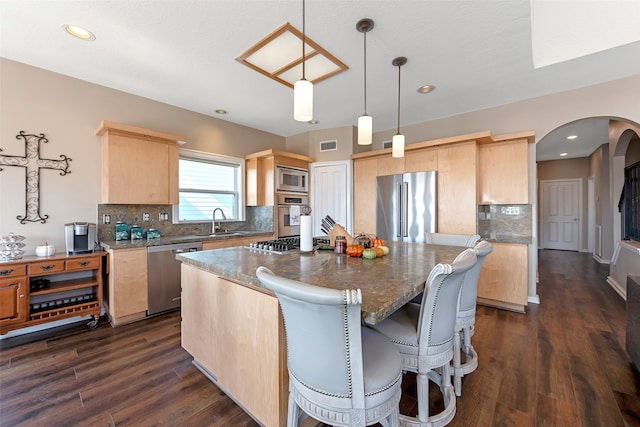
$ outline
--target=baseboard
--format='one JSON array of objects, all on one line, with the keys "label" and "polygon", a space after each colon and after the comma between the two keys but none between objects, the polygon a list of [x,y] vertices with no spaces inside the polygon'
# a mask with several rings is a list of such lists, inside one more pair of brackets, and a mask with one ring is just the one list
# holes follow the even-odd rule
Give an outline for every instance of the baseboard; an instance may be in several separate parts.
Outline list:
[{"label": "baseboard", "polygon": [[489,306],[497,308],[516,312],[521,313],[526,313],[524,305],[494,300],[486,298],[478,297],[477,299],[477,303],[483,305]]},{"label": "baseboard", "polygon": [[537,295],[532,296],[528,296],[528,303],[538,304],[538,305],[540,304],[540,300],[539,295],[535,294]]},{"label": "baseboard", "polygon": [[593,257],[598,263],[603,264],[610,264],[611,262],[612,261],[608,259],[604,259],[599,256],[595,254],[593,254]]},{"label": "baseboard", "polygon": [[608,276],[607,278],[607,282],[614,290],[617,293],[626,301],[626,286],[621,286],[612,276]]}]

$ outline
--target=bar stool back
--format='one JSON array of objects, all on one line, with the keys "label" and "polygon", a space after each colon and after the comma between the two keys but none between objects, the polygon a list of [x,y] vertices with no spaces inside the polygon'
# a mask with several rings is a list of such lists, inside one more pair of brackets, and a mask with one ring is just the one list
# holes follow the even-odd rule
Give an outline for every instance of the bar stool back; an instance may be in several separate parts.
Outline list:
[{"label": "bar stool back", "polygon": [[399,426],[399,403],[401,395],[402,364],[399,352],[389,340],[379,333],[361,326],[361,306],[362,298],[360,290],[339,290],[324,288],[276,276],[267,268],[259,267],[256,273],[260,283],[276,294],[283,314],[286,333],[289,382],[288,418],[287,425],[293,427],[308,415],[324,423],[336,426],[364,426],[383,421],[388,425]]},{"label": "bar stool back", "polygon": [[[421,304],[409,303],[378,324],[371,327],[386,336],[396,345],[402,356],[403,369],[417,373],[417,388],[418,410],[417,418],[400,414],[401,425],[442,426],[447,424],[453,419],[456,409],[456,398],[451,381],[450,365],[453,355],[455,326],[461,288],[465,273],[477,262],[473,249],[466,249],[450,264],[438,264],[430,271],[425,287]],[[437,384],[442,393],[445,409],[437,414],[429,414],[429,379]]]},{"label": "bar stool back", "polygon": [[[461,382],[463,376],[476,370],[478,366],[478,356],[471,343],[471,338],[474,334],[474,330],[479,273],[486,256],[492,252],[493,248],[492,244],[487,241],[480,241],[473,249],[476,255],[477,259],[476,263],[465,275],[461,291],[460,303],[456,323],[456,331],[454,339],[453,376],[454,389],[457,396],[461,396]],[[461,363],[461,353],[465,354],[465,362]]]}]

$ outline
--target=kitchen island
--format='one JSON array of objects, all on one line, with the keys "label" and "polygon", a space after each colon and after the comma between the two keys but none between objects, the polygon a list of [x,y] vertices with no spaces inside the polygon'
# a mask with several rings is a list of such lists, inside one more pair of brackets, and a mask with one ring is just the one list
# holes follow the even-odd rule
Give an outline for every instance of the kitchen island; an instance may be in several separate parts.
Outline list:
[{"label": "kitchen island", "polygon": [[288,385],[284,323],[274,294],[261,287],[255,275],[256,267],[265,266],[278,275],[316,285],[340,289],[361,289],[363,298],[362,309],[363,322],[371,324],[378,323],[421,292],[431,267],[439,263],[451,263],[463,248],[417,243],[389,242],[390,254],[384,257],[371,260],[338,255],[330,251],[319,251],[309,254],[293,251],[277,254],[241,247],[236,247],[176,255],[182,263],[182,345],[194,358],[194,364],[252,416],[260,424],[268,426],[286,426]]}]

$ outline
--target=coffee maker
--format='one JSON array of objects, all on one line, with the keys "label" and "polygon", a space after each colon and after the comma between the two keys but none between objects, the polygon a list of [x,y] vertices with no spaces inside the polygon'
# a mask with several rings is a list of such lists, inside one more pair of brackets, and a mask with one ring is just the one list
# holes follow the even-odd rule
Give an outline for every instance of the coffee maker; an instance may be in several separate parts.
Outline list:
[{"label": "coffee maker", "polygon": [[96,224],[84,222],[72,222],[74,223],[65,224],[65,235],[66,249],[67,253],[72,253],[93,252],[97,239]]}]

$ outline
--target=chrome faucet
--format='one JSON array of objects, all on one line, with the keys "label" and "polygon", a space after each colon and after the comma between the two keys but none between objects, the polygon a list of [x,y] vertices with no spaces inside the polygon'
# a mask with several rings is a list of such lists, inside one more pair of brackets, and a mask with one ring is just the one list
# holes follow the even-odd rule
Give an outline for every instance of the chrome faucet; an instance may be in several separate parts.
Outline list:
[{"label": "chrome faucet", "polygon": [[222,214],[222,219],[225,220],[227,219],[222,209],[220,208],[215,208],[213,212],[212,219],[212,232],[215,233],[222,231],[221,228],[220,230],[221,226],[220,220],[216,222],[216,212],[218,211]]}]

